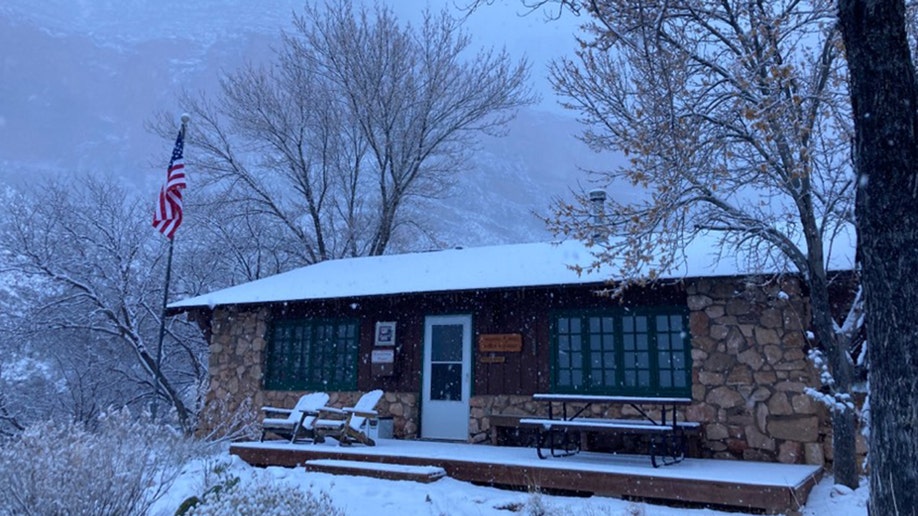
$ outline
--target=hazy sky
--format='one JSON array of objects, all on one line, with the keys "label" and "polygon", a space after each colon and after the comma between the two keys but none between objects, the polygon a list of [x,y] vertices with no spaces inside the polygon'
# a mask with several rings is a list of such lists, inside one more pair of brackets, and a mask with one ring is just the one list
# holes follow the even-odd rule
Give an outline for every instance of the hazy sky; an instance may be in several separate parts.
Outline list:
[{"label": "hazy sky", "polygon": [[[177,90],[217,90],[219,78],[245,61],[269,61],[280,30],[290,28],[291,12],[302,8],[305,0],[0,0],[0,181],[43,174],[112,173],[156,194],[171,143],[150,132],[145,124],[160,112],[178,113]],[[484,226],[509,215],[489,216],[484,207],[504,209],[530,220],[532,210],[547,206],[549,196],[564,194],[582,176],[577,168],[605,169],[606,157],[595,155],[572,136],[580,131],[573,114],[558,107],[546,76],[548,60],[571,54],[576,45],[573,35],[582,21],[568,13],[556,20],[548,20],[545,12],[527,13],[522,0],[496,0],[468,16],[465,26],[472,36],[472,53],[481,47],[505,47],[512,56],[530,59],[532,88],[542,99],[536,109],[523,109],[505,139],[484,139],[484,149],[475,158],[467,189],[486,188],[474,195],[483,204],[470,211],[468,201],[456,201],[456,210],[466,220],[480,216]],[[386,0],[401,20],[416,23],[425,7],[449,9],[457,17],[467,13],[458,8],[471,0]],[[514,235],[502,240],[520,240]]]},{"label": "hazy sky", "polygon": [[[196,40],[214,43],[250,31],[271,35],[289,26],[291,11],[301,9],[304,0],[156,0],[1,0],[0,17],[7,16],[34,24],[55,35],[89,36],[110,46],[125,45],[166,37],[189,36]],[[571,54],[576,46],[573,35],[582,20],[566,12],[557,19],[549,19],[549,11],[528,12],[522,0],[495,0],[489,5],[484,5],[467,17],[466,27],[473,37],[473,45],[504,47],[514,56],[525,56],[531,61],[533,86],[543,98],[541,107],[558,111],[547,77],[547,61]],[[458,17],[467,14],[462,8],[473,0],[381,0],[394,10],[402,20],[417,22],[425,6],[437,10],[445,8]],[[374,0],[355,0],[359,3],[371,5]],[[557,6],[553,5],[551,14],[557,14]]]}]

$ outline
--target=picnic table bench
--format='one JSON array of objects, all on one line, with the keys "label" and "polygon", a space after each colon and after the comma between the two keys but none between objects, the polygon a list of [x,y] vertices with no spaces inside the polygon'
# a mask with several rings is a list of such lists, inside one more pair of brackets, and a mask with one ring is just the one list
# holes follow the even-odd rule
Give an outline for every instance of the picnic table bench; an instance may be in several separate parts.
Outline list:
[{"label": "picnic table bench", "polygon": [[[677,407],[691,405],[692,400],[688,398],[547,394],[534,394],[533,400],[548,402],[548,418],[523,418],[519,420],[520,427],[530,427],[538,430],[536,446],[539,458],[567,456],[578,453],[581,449],[580,440],[573,438],[572,434],[586,431],[608,433],[650,435],[649,455],[653,467],[675,464],[683,460],[686,447],[686,433],[698,431],[700,423],[677,420]],[[593,403],[628,405],[635,409],[642,418],[638,419],[608,419],[585,417]],[[561,414],[554,410],[554,404],[561,404]]]}]

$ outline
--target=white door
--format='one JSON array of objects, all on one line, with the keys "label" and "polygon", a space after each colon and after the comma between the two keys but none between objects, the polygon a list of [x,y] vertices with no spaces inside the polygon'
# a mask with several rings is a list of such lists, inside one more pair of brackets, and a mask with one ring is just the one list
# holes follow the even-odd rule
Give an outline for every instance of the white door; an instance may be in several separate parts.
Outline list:
[{"label": "white door", "polygon": [[424,358],[422,376],[421,438],[467,441],[469,436],[469,403],[471,387],[471,315],[452,315],[450,316],[428,316],[425,321],[424,342]]}]

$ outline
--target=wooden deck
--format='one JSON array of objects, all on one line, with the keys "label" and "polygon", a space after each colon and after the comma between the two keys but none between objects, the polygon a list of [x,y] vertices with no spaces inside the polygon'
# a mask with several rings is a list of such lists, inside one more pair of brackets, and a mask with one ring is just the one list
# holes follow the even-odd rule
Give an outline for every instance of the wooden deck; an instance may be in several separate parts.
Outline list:
[{"label": "wooden deck", "polygon": [[308,443],[292,445],[286,442],[257,442],[232,444],[230,451],[251,465],[297,467],[314,460],[341,460],[412,466],[432,466],[442,468],[451,478],[474,483],[518,488],[582,492],[605,496],[701,506],[719,507],[780,513],[796,512],[804,505],[811,489],[821,478],[822,470],[819,466],[793,465],[700,459],[687,459],[676,465],[653,469],[648,457],[585,452],[570,457],[539,460],[534,449],[464,444],[393,440],[380,440],[376,447],[339,447],[332,441],[317,445]]}]

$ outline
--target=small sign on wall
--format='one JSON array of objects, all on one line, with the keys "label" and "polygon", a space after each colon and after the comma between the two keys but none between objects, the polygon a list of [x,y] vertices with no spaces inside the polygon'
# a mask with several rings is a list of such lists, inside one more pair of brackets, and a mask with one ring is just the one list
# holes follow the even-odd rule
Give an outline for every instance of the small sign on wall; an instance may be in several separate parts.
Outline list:
[{"label": "small sign on wall", "polygon": [[491,352],[522,352],[522,335],[517,333],[512,334],[483,334],[479,336],[479,351],[484,353]]},{"label": "small sign on wall", "polygon": [[371,353],[371,364],[390,364],[394,363],[394,355],[395,357],[394,349],[383,349],[379,350],[373,350]]},{"label": "small sign on wall", "polygon": [[395,372],[394,366],[395,350],[393,346],[389,348],[375,349],[371,351],[371,372],[374,377],[382,377],[393,376]]},{"label": "small sign on wall", "polygon": [[377,322],[375,332],[375,346],[395,346],[396,322],[392,321],[388,322]]}]

